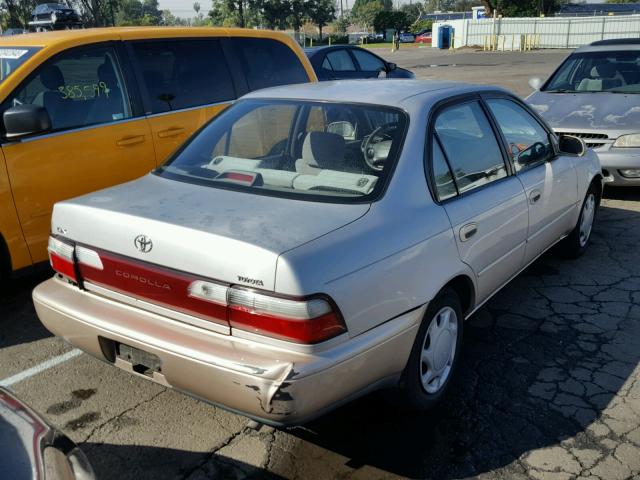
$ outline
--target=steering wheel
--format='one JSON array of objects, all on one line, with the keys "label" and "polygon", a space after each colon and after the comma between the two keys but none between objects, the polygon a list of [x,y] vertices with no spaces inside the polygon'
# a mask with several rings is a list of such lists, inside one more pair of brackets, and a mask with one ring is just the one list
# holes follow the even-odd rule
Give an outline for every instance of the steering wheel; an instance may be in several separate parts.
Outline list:
[{"label": "steering wheel", "polygon": [[[390,145],[394,138],[392,133],[398,126],[398,122],[392,122],[380,126],[373,130],[372,133],[365,137],[364,141],[362,143],[361,148],[365,162],[372,170],[381,171],[384,167],[384,163],[388,156]],[[389,148],[376,149],[376,145],[386,141],[389,142]],[[379,155],[379,153],[383,153],[383,155]]]}]

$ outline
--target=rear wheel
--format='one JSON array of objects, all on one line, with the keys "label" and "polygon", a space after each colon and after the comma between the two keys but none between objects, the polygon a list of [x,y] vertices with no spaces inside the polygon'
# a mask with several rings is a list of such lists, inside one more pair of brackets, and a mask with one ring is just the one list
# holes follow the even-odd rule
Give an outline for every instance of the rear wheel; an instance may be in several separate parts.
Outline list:
[{"label": "rear wheel", "polygon": [[429,409],[435,406],[445,394],[455,372],[461,347],[464,321],[460,300],[454,289],[446,288],[438,294],[428,307],[418,333],[404,374],[403,385],[409,407],[422,410]]},{"label": "rear wheel", "polygon": [[589,244],[594,223],[600,199],[600,194],[596,186],[593,183],[588,190],[582,205],[579,218],[575,227],[569,235],[561,242],[561,252],[564,257],[569,258],[578,258],[585,252]]}]

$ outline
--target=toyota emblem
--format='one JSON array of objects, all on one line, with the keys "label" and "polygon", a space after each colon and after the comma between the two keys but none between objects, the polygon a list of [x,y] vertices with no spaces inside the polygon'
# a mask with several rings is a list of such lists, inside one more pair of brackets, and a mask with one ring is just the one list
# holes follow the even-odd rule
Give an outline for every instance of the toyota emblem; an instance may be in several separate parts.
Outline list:
[{"label": "toyota emblem", "polygon": [[147,253],[151,251],[153,247],[153,244],[150,238],[144,235],[138,235],[134,240],[134,244],[137,250],[143,253]]}]

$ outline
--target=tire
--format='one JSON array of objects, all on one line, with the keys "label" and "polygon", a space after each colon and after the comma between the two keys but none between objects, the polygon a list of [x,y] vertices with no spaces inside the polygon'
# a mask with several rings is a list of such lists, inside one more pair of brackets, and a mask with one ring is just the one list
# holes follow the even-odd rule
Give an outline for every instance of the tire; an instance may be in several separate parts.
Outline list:
[{"label": "tire", "polygon": [[579,218],[577,224],[569,235],[560,244],[560,253],[564,258],[575,259],[584,254],[588,247],[590,240],[600,200],[600,193],[595,185],[591,184],[586,194],[582,204]]},{"label": "tire", "polygon": [[[446,393],[456,370],[460,354],[463,335],[463,328],[464,318],[459,297],[452,288],[444,288],[429,305],[417,335],[406,367],[403,376],[402,387],[407,407],[417,410],[427,410],[435,407]],[[431,349],[431,355],[426,356],[431,361],[423,361],[423,351]],[[439,331],[442,327],[443,322],[448,322],[449,328]],[[423,375],[428,381],[423,382]]]}]

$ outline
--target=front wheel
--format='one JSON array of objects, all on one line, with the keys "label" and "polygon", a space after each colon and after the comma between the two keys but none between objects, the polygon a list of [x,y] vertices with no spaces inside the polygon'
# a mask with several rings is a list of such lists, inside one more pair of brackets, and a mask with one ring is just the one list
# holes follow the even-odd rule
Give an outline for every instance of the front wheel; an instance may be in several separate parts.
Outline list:
[{"label": "front wheel", "polygon": [[595,186],[592,183],[584,199],[577,224],[570,234],[562,242],[560,246],[562,255],[566,258],[578,258],[585,252],[589,244],[597,211],[599,204],[600,194]]},{"label": "front wheel", "polygon": [[446,288],[429,304],[417,335],[414,344],[403,378],[403,387],[407,402],[409,407],[421,410],[433,408],[445,394],[455,372],[461,347],[464,321],[460,300],[454,289]]}]

